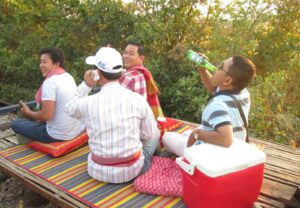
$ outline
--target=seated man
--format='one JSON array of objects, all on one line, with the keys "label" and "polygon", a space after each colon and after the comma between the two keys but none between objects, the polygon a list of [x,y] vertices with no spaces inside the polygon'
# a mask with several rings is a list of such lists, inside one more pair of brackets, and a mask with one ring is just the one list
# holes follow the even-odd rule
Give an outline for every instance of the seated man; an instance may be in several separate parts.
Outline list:
[{"label": "seated man", "polygon": [[[87,132],[89,136],[89,145],[91,152],[88,157],[88,172],[91,177],[101,181],[115,183],[120,183],[132,180],[140,174],[146,171],[151,166],[151,158],[157,146],[159,137],[159,132],[156,121],[150,107],[147,102],[142,96],[123,87],[118,83],[123,71],[123,66],[121,54],[113,48],[106,47],[102,47],[95,56],[91,56],[86,59],[86,63],[98,67],[95,71],[89,70],[85,72],[84,81],[78,86],[75,98],[66,105],[65,110],[68,115],[81,120],[86,124]],[[91,96],[87,96],[91,89],[97,83],[101,86],[101,91]]]},{"label": "seated man", "polygon": [[84,131],[84,125],[78,120],[67,116],[63,110],[66,103],[74,97],[76,89],[76,84],[72,76],[64,70],[64,54],[62,50],[58,48],[45,48],[40,51],[40,68],[42,75],[45,79],[43,83],[36,94],[36,103],[41,109],[37,111],[33,111],[24,103],[20,101],[20,111],[26,119],[20,119],[12,121],[12,129],[17,133],[26,137],[37,141],[46,143],[62,141],[73,139]]},{"label": "seated man", "polygon": [[163,117],[163,114],[158,97],[159,93],[160,93],[153,79],[151,72],[143,66],[143,64],[145,57],[145,48],[137,42],[129,42],[123,53],[123,60],[126,71],[120,79],[121,86],[125,87],[130,90],[139,94],[146,98],[154,114],[155,118],[159,117],[159,116]]},{"label": "seated man", "polygon": [[[240,103],[242,111],[247,121],[250,107],[250,95],[246,88],[250,84],[256,73],[256,69],[253,63],[249,60],[241,56],[234,56],[227,59],[219,66],[217,71],[212,75],[204,68],[200,68],[198,71],[202,81],[207,89],[213,94],[202,114],[202,121],[200,126],[192,131],[182,148],[192,146],[196,141],[209,143],[226,147],[229,147],[233,141],[233,137],[238,138],[245,141],[247,136],[247,130],[240,113],[238,107],[235,103],[234,98]],[[168,146],[179,146],[172,143],[176,140],[167,139],[167,138],[163,140],[167,149]],[[183,150],[177,152],[183,153]]]}]

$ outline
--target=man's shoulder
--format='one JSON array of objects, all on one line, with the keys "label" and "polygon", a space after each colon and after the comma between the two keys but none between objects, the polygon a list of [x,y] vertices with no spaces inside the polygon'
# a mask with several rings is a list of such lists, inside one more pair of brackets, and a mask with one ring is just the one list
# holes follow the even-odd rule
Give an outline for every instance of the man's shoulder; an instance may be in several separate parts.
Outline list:
[{"label": "man's shoulder", "polygon": [[126,71],[122,77],[120,78],[120,82],[123,86],[124,84],[126,85],[131,82],[138,82],[136,81],[140,82],[145,80],[145,79],[144,75],[141,72],[134,70],[130,71]]},{"label": "man's shoulder", "polygon": [[220,96],[216,97],[215,97],[208,102],[207,107],[210,108],[222,108],[226,107],[226,103],[227,99],[225,99]]},{"label": "man's shoulder", "polygon": [[44,81],[43,86],[51,87],[55,87],[59,86],[68,87],[74,86],[74,84],[76,85],[74,78],[68,73],[63,73],[58,75],[52,76]]},{"label": "man's shoulder", "polygon": [[60,82],[62,80],[67,81],[72,80],[73,82],[74,78],[67,72],[64,73],[55,75],[54,75],[44,81],[47,82],[45,81],[50,82],[55,82],[59,81]]},{"label": "man's shoulder", "polygon": [[139,71],[134,69],[132,70],[128,69],[130,70],[126,70],[126,73],[125,71],[124,76],[131,77],[138,76],[142,76],[143,75],[142,72]]},{"label": "man's shoulder", "polygon": [[136,100],[137,103],[140,103],[146,101],[146,100],[142,95],[127,88],[124,88],[123,90],[124,96],[126,93],[126,96],[133,100]]}]

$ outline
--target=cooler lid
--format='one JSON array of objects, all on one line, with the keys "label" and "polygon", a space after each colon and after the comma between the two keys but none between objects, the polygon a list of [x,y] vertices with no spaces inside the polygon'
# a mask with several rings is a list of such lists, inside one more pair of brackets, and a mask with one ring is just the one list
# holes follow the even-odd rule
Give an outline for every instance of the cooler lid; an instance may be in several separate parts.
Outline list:
[{"label": "cooler lid", "polygon": [[239,139],[234,139],[232,145],[228,148],[210,144],[206,143],[198,145],[193,146],[185,149],[183,155],[185,159],[189,161],[190,164],[195,164],[195,167],[203,173],[210,177],[216,177],[241,170],[253,166],[260,164],[265,162],[266,157],[265,153],[258,149],[254,146],[244,142]]}]

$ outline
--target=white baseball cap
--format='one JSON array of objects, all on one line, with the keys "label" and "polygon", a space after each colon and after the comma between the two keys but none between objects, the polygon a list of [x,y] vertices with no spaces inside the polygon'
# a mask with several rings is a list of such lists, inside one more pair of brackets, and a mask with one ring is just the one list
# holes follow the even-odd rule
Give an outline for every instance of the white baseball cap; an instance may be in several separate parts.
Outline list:
[{"label": "white baseball cap", "polygon": [[106,47],[101,47],[98,51],[95,56],[90,56],[86,58],[85,62],[90,65],[94,65],[101,70],[105,72],[112,73],[118,73],[122,71],[123,69],[123,63],[121,54],[115,49],[114,48]]}]

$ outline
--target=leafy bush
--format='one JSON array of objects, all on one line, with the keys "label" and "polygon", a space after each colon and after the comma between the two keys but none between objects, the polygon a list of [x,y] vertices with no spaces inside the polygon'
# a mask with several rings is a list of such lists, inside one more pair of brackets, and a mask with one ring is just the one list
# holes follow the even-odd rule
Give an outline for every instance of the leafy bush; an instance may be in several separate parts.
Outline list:
[{"label": "leafy bush", "polygon": [[286,90],[295,84],[291,83],[291,79],[295,79],[300,76],[300,73],[295,71],[286,71],[282,70],[282,71],[272,73],[265,78],[257,77],[256,84],[251,89],[252,105],[249,118],[250,124],[251,135],[255,137],[287,144],[293,141],[295,142],[300,141],[300,114],[299,93],[300,85],[298,81],[296,86],[297,94],[293,94],[291,90]]},{"label": "leafy bush", "polygon": [[190,76],[184,77],[180,77],[178,80],[168,87],[168,90],[164,90],[160,98],[163,105],[164,109],[166,115],[185,120],[193,122],[200,123],[201,121],[201,114],[203,110],[206,105],[208,97],[208,94],[206,90],[202,85],[198,73],[195,71],[191,71]]},{"label": "leafy bush", "polygon": [[38,66],[39,59],[38,52],[43,47],[55,46],[63,49],[66,56],[66,70],[73,75],[77,83],[81,81],[86,67],[84,61],[87,56],[95,53],[98,48],[109,43],[120,51],[124,48],[128,39],[137,39],[144,44],[148,51],[146,58],[146,65],[152,73],[161,91],[160,100],[165,113],[169,116],[196,122],[200,122],[199,118],[208,96],[206,91],[200,83],[199,78],[194,67],[184,57],[185,50],[189,48],[205,53],[213,64],[217,64],[223,60],[235,54],[239,54],[254,60],[260,75],[251,89],[253,102],[253,107],[250,113],[250,128],[252,135],[261,138],[274,140],[285,143],[299,136],[300,99],[299,94],[300,44],[300,5],[297,0],[256,0],[234,1],[225,7],[221,1],[197,1],[186,0],[176,1],[154,0],[135,0],[131,3],[125,4],[119,0],[107,0],[89,1],[71,0],[49,1],[2,0],[0,6],[0,80],[1,84],[0,97],[5,101],[14,103],[21,99],[30,101],[42,80]]},{"label": "leafy bush", "polygon": [[36,92],[31,89],[21,87],[17,84],[13,83],[15,84],[8,84],[10,85],[2,84],[1,85],[0,92],[0,96],[3,102],[4,101],[12,104],[16,104],[21,100],[25,101],[29,101],[33,100],[35,93]]}]

